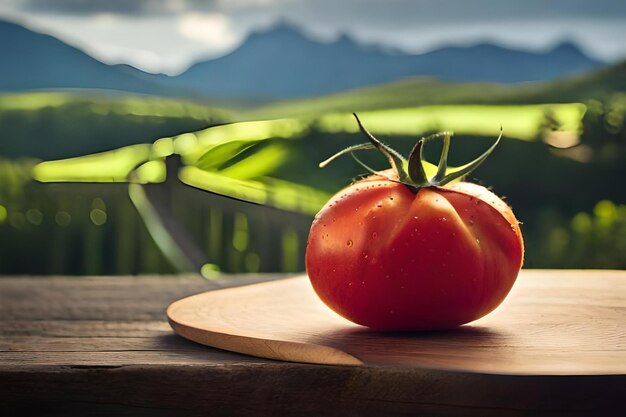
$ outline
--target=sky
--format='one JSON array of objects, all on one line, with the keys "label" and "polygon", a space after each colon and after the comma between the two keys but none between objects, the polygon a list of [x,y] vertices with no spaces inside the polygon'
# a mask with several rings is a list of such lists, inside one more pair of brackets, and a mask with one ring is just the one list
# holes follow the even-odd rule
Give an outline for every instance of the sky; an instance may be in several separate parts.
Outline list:
[{"label": "sky", "polygon": [[251,31],[265,30],[278,21],[286,20],[300,25],[310,37],[329,42],[344,32],[364,42],[394,47],[410,53],[420,53],[445,45],[466,45],[487,41],[511,47],[535,50],[547,50],[563,40],[573,40],[589,55],[611,62],[626,58],[626,1],[620,0],[281,0],[0,0],[0,18],[17,22],[37,31],[51,34],[108,63],[127,63],[150,72],[179,73],[198,60],[213,58],[228,53],[238,46]]}]

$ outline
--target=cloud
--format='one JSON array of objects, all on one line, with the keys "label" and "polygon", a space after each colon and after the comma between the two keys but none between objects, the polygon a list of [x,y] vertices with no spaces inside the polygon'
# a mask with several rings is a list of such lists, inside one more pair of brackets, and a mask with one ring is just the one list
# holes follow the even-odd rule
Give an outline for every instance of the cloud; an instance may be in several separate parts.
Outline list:
[{"label": "cloud", "polygon": [[226,49],[233,46],[239,39],[234,32],[232,28],[231,22],[225,15],[219,14],[209,14],[194,12],[184,14],[178,19],[177,26],[177,30],[184,38],[209,45],[217,49]]},{"label": "cloud", "polygon": [[284,12],[308,18],[311,22],[342,22],[347,25],[351,21],[361,25],[370,25],[393,28],[421,25],[429,26],[447,24],[523,20],[538,19],[591,18],[626,18],[626,3],[622,0],[536,0],[514,1],[492,0],[344,0],[318,0],[314,1],[298,0],[284,8]]},{"label": "cloud", "polygon": [[[25,0],[17,4],[20,8],[39,13],[64,14],[73,14],[84,15],[105,13],[116,14],[125,14],[134,15],[143,13],[150,4],[150,0],[73,0]],[[156,1],[163,4],[166,1]]]},{"label": "cloud", "polygon": [[[40,13],[76,15],[89,15],[105,13],[110,14],[135,16],[144,15],[163,14],[185,10],[190,7],[189,3],[196,3],[185,0],[25,0],[17,2],[17,6],[24,10]],[[202,3],[207,7],[211,7],[216,1],[206,1]]]},{"label": "cloud", "polygon": [[244,9],[275,6],[284,3],[289,3],[293,0],[20,0],[4,0],[12,2],[20,9],[38,13],[77,15],[92,15],[101,13],[133,16],[166,14],[182,12],[205,12],[234,11]]},{"label": "cloud", "polygon": [[10,3],[13,7],[29,13],[85,16],[105,13],[121,16],[145,17],[162,15],[169,16],[190,13],[221,13],[232,19],[254,20],[285,17],[312,27],[337,26],[351,29],[358,25],[392,29],[424,26],[485,23],[539,19],[594,18],[607,19],[626,18],[626,3],[622,0],[536,0],[514,1],[490,0],[0,0],[0,2]]}]

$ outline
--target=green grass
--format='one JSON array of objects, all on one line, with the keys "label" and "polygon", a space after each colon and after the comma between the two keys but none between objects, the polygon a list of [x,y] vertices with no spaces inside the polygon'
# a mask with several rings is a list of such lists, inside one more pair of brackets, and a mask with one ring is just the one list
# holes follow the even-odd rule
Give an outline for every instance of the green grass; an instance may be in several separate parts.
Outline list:
[{"label": "green grass", "polygon": [[228,112],[215,106],[210,106],[206,104],[187,100],[174,99],[125,93],[115,93],[97,92],[90,90],[78,90],[76,91],[49,91],[22,93],[12,93],[0,94],[0,111],[20,110],[25,111],[35,111],[47,108],[57,108],[78,103],[89,107],[95,114],[105,114],[114,113],[124,115],[164,117],[189,117],[197,119],[208,119],[220,112],[225,119]]},{"label": "green grass", "polygon": [[[360,112],[359,115],[370,131],[388,135],[421,135],[427,132],[452,131],[461,135],[497,137],[501,126],[506,137],[525,140],[534,140],[540,137],[548,115],[555,121],[561,130],[579,132],[586,106],[576,103],[568,104],[510,105],[489,106],[485,105],[449,105],[377,110]],[[351,115],[338,113],[322,115],[317,123],[321,131],[334,133],[349,132],[356,133],[358,129]]]},{"label": "green grass", "polygon": [[415,79],[408,79],[392,83],[319,97],[281,102],[272,103],[253,110],[247,113],[247,117],[269,118],[278,117],[315,116],[327,113],[365,111],[443,104],[471,104],[489,102],[495,97],[510,91],[511,87],[493,84],[466,84],[444,83],[431,78],[420,77]]}]

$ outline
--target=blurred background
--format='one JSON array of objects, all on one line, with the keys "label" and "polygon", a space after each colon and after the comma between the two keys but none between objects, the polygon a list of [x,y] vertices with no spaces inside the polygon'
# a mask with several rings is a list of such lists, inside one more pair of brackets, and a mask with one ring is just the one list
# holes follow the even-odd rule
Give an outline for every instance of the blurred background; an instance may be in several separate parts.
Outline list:
[{"label": "blurred background", "polygon": [[[489,147],[503,126],[505,140],[470,179],[489,186],[514,207],[526,240],[526,268],[626,268],[626,128],[626,3],[616,0],[564,0],[515,2],[487,0],[317,0],[0,0],[0,274],[133,274],[201,271],[207,278],[219,272],[303,272],[306,240],[312,217],[331,195],[365,172],[348,157],[320,170],[317,164],[344,147],[365,141],[350,114],[357,111],[364,124],[379,138],[406,153],[421,136],[441,130],[454,130],[451,164],[464,164]],[[381,169],[386,162],[371,154],[362,159]],[[435,161],[438,145],[431,145],[426,155]]]}]

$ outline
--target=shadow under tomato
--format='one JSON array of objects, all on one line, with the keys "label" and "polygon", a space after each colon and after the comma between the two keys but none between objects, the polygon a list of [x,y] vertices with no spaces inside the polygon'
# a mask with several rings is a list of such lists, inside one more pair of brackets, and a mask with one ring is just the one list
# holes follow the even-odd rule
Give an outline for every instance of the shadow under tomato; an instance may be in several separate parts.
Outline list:
[{"label": "shadow under tomato", "polygon": [[506,342],[507,335],[489,328],[480,326],[465,325],[456,328],[444,330],[414,331],[383,331],[361,327],[352,327],[333,331],[317,335],[309,342],[333,347],[350,354],[367,363],[415,365],[435,366],[440,363],[450,363],[449,367],[455,367],[457,362],[462,361],[468,356],[485,355],[496,346]]},{"label": "shadow under tomato", "polygon": [[440,337],[445,337],[449,336],[456,337],[466,337],[489,338],[499,333],[483,326],[465,325],[447,329],[435,330],[407,331],[394,331],[380,330],[361,326],[347,329],[336,332],[340,334],[369,336],[386,337],[402,337],[417,338]]}]

